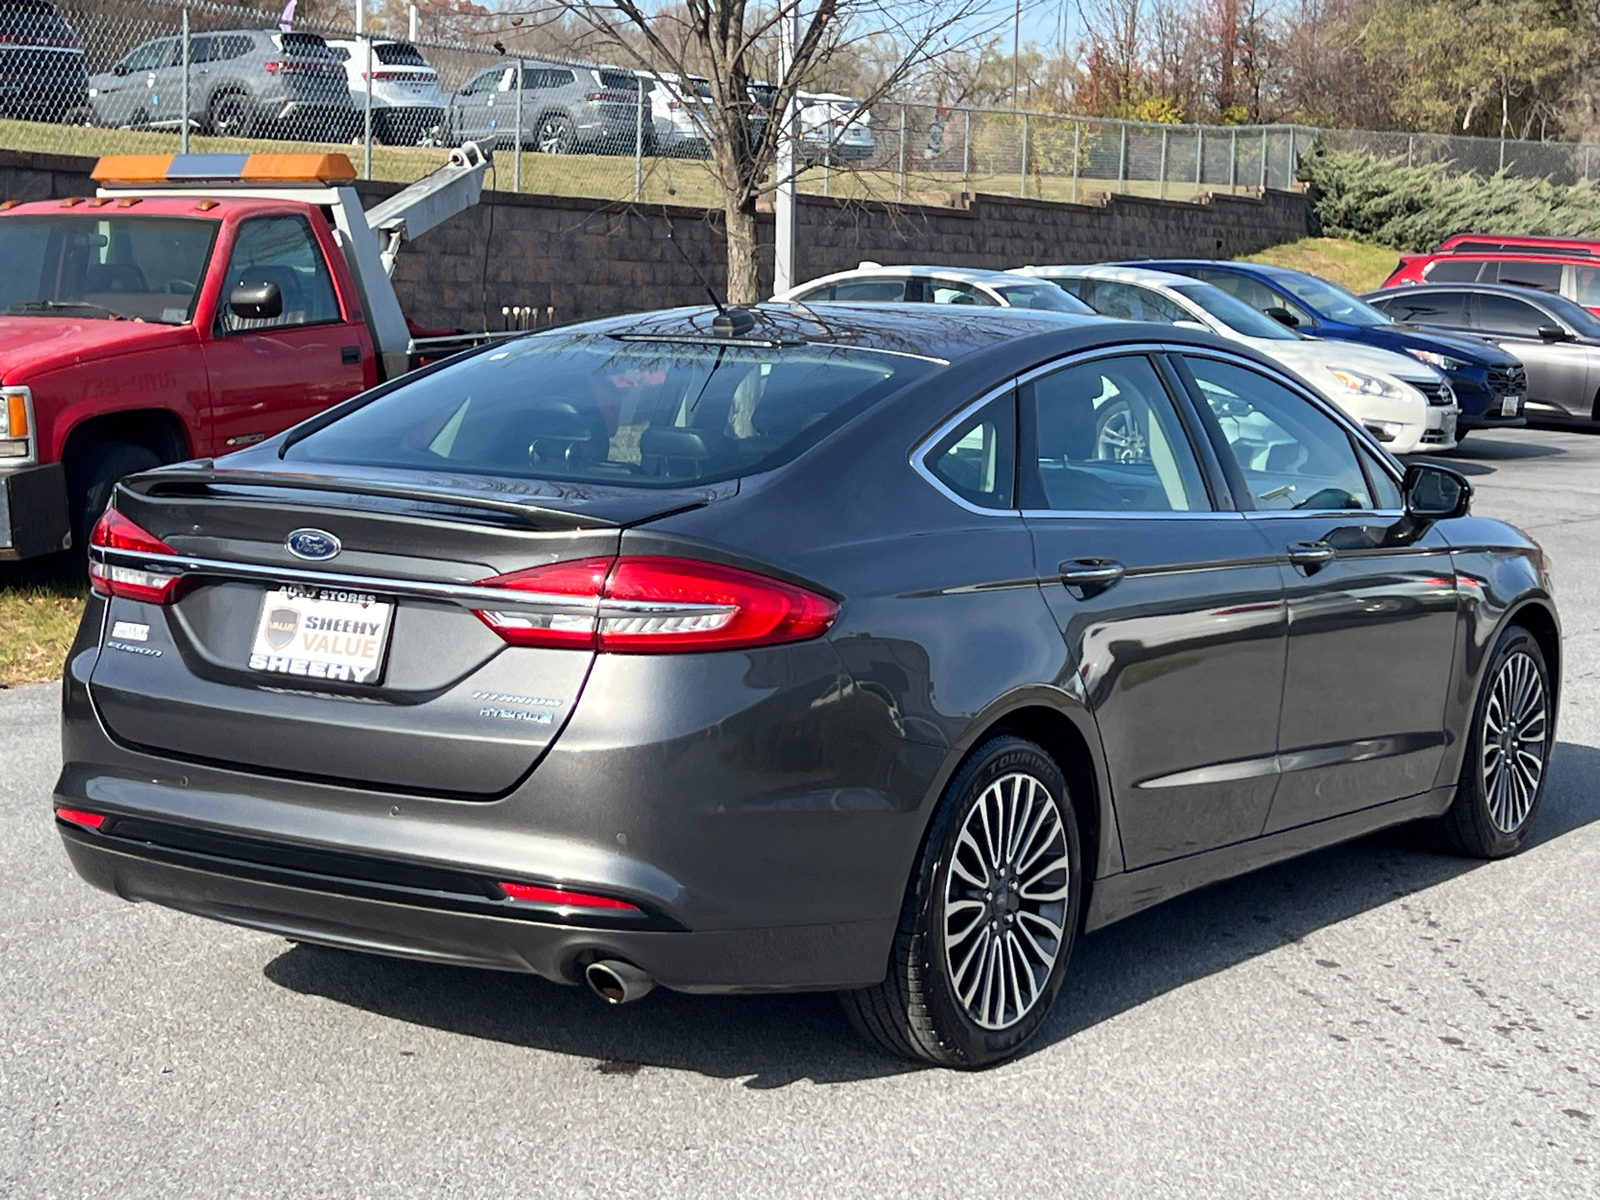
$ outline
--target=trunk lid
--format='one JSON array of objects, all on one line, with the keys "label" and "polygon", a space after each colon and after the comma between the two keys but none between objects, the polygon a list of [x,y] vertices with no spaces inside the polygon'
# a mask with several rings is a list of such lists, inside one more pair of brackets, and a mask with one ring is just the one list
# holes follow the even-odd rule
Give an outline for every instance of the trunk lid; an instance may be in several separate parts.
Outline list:
[{"label": "trunk lid", "polygon": [[[171,548],[185,573],[178,600],[164,605],[113,597],[89,691],[107,728],[119,741],[156,753],[282,776],[474,799],[493,798],[515,786],[559,734],[582,692],[594,651],[508,645],[472,609],[497,607],[472,590],[482,580],[547,563],[615,557],[624,526],[708,502],[718,489],[674,491],[558,487],[525,480],[428,476],[416,472],[372,471],[357,476],[219,469],[202,464],[151,472],[124,483],[115,497],[118,512]],[[379,640],[371,679],[319,676],[313,663],[368,636]]]}]

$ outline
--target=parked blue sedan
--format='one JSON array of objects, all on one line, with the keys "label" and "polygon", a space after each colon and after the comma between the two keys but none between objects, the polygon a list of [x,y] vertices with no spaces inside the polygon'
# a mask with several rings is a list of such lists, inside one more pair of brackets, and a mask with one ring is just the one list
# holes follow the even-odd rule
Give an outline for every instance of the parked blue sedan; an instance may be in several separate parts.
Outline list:
[{"label": "parked blue sedan", "polygon": [[1524,426],[1523,406],[1527,390],[1524,366],[1514,355],[1480,339],[1399,323],[1336,284],[1304,272],[1262,264],[1209,260],[1157,260],[1126,264],[1195,277],[1215,285],[1293,329],[1314,337],[1345,340],[1409,354],[1446,373],[1460,405],[1458,439],[1471,429]]}]

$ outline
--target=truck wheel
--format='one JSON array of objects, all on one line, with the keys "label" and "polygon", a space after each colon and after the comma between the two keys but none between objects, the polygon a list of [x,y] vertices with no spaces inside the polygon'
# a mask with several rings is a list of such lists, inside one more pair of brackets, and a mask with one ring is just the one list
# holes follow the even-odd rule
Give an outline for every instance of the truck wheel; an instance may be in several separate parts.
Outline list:
[{"label": "truck wheel", "polygon": [[981,745],[954,776],[938,805],[907,891],[884,982],[840,995],[847,1014],[860,1033],[889,1053],[947,1067],[974,1068],[1002,1060],[1018,1051],[1041,1026],[1060,988],[1078,927],[1081,890],[1081,851],[1072,800],[1056,762],[1035,743],[1004,734]]},{"label": "truck wheel", "polygon": [[146,447],[128,443],[108,442],[88,447],[67,464],[70,515],[75,553],[81,557],[86,554],[90,532],[105,508],[116,482],[126,476],[161,465],[159,458]]}]

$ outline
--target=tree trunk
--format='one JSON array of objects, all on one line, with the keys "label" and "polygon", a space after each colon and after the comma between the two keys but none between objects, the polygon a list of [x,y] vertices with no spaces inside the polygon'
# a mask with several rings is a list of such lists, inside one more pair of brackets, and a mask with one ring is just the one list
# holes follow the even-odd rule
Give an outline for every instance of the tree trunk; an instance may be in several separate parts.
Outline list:
[{"label": "tree trunk", "polygon": [[734,203],[731,196],[725,206],[728,272],[726,303],[740,306],[758,303],[761,299],[756,253],[757,243],[757,225],[755,204],[753,198]]}]

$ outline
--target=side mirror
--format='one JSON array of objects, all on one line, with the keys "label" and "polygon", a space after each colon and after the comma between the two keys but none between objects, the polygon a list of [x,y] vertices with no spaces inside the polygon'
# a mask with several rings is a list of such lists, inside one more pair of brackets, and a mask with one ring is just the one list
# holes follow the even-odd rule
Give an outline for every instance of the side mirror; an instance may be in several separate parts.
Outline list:
[{"label": "side mirror", "polygon": [[1546,343],[1559,343],[1573,340],[1573,335],[1560,326],[1546,325],[1538,328],[1537,333],[1540,339]]},{"label": "side mirror", "polygon": [[1299,326],[1299,320],[1288,310],[1279,306],[1271,306],[1263,309],[1264,315],[1293,330]]},{"label": "side mirror", "polygon": [[1471,508],[1472,489],[1468,480],[1456,471],[1439,465],[1418,463],[1408,467],[1404,476],[1403,489],[1407,517],[1420,521],[1446,520],[1467,515]]},{"label": "side mirror", "polygon": [[118,62],[112,66],[112,72],[119,77],[129,75],[130,69],[125,62]]},{"label": "side mirror", "polygon": [[229,295],[229,307],[237,317],[253,320],[274,319],[281,316],[283,311],[281,291],[278,285],[272,282],[244,283],[233,288]]}]

